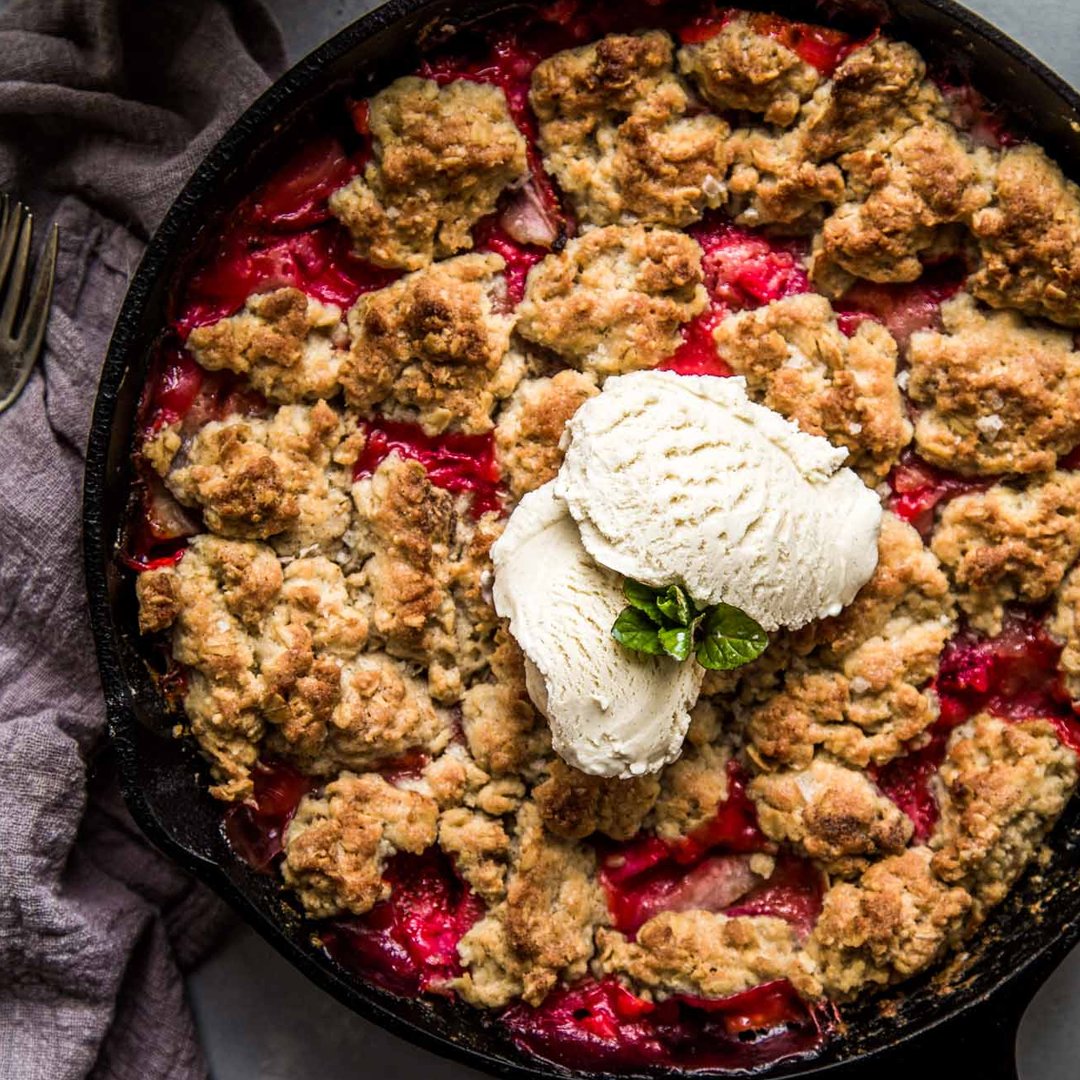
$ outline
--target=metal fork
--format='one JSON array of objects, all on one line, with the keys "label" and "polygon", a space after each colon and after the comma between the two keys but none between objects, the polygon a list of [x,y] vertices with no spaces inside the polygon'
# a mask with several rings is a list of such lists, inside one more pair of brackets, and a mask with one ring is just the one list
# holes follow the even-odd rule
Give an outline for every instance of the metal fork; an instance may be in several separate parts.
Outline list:
[{"label": "metal fork", "polygon": [[[24,302],[34,218],[26,207],[5,194],[0,197],[0,329],[0,414],[14,403],[28,380],[42,347],[52,295],[58,247],[58,226],[53,227]],[[21,312],[17,331],[16,321]]]}]

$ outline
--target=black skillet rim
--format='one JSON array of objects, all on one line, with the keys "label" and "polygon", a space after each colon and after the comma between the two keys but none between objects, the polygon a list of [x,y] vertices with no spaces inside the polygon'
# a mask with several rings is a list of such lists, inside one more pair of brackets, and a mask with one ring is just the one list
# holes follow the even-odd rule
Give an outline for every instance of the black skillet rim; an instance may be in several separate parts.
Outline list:
[{"label": "black skillet rim", "polygon": [[[138,784],[131,727],[138,723],[122,662],[105,570],[112,555],[114,538],[105,535],[102,506],[107,490],[106,468],[118,391],[131,363],[141,311],[149,301],[153,283],[188,237],[202,204],[213,199],[214,183],[233,166],[259,131],[300,100],[327,67],[376,34],[427,7],[430,0],[390,0],[351,24],[295,65],[259,97],[229,129],[190,177],[148,244],[118,318],[101,375],[88,441],[82,518],[85,571],[90,611],[106,704],[109,734],[116,752],[124,798],[136,822],[158,847],[221,896],[242,918],[299,970],[358,1014],[414,1044],[454,1060],[503,1077],[547,1077],[555,1073],[597,1080],[687,1076],[683,1070],[663,1069],[618,1074],[562,1069],[525,1054],[520,1062],[455,1043],[389,1011],[366,983],[339,973],[316,953],[303,951],[228,878],[221,867],[193,853],[158,822]],[[1029,994],[1080,938],[1079,915],[988,991],[956,1008],[944,1000],[939,1015],[887,1043],[849,1058],[783,1063],[767,1070],[768,1075],[813,1076],[834,1075],[876,1062],[899,1046],[909,1046],[950,1023],[967,1018],[1027,979]],[[922,7],[933,9],[957,30],[986,40],[1043,83],[1051,96],[1080,117],[1080,95],[1048,66],[986,20],[952,0],[918,0]],[[491,13],[506,5],[483,5]]]}]

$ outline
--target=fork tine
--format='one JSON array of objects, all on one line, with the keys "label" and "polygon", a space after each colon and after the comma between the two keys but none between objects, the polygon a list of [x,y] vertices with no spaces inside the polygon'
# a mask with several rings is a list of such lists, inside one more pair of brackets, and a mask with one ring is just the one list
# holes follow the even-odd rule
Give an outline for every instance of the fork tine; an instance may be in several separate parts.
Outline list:
[{"label": "fork tine", "polygon": [[53,290],[58,249],[59,227],[54,224],[44,251],[41,256],[32,284],[26,312],[18,337],[16,347],[30,357],[29,366],[33,364],[43,341]]},{"label": "fork tine", "polygon": [[14,372],[15,380],[0,401],[0,412],[4,411],[19,395],[26,384],[35,364],[45,336],[55,276],[59,231],[58,226],[54,224],[34,277],[29,301],[18,341],[14,343],[15,359]]},{"label": "fork tine", "polygon": [[23,291],[28,267],[33,226],[33,219],[30,213],[24,211],[18,238],[14,261],[5,285],[5,295],[3,307],[0,313],[0,338],[12,338],[15,318]]},{"label": "fork tine", "polygon": [[0,290],[5,281],[18,237],[23,211],[21,204],[12,202],[7,194],[3,194],[2,203],[2,221],[0,221]]}]

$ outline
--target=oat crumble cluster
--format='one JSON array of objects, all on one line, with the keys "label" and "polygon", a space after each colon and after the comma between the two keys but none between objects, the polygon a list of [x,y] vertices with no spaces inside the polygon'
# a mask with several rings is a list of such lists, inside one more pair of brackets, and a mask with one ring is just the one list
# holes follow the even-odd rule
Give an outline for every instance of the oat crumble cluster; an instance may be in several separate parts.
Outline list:
[{"label": "oat crumble cluster", "polygon": [[[313,779],[285,834],[280,876],[311,918],[361,917],[392,894],[385,870],[393,858],[438,846],[483,907],[457,944],[457,968],[443,988],[482,1008],[541,1003],[557,987],[613,975],[642,1000],[723,997],[783,978],[806,999],[845,999],[918,973],[969,936],[1032,860],[1077,783],[1077,760],[1051,716],[1014,716],[987,705],[947,727],[938,677],[943,654],[958,632],[1001,635],[1017,604],[1046,612],[1067,694],[1080,698],[1080,477],[1067,459],[1080,435],[1080,192],[1034,144],[987,146],[953,121],[949,102],[912,46],[880,36],[851,46],[832,71],[810,63],[752,15],[738,14],[705,39],[682,44],[666,31],[614,34],[552,54],[534,67],[529,94],[539,158],[571,215],[564,235],[535,256],[520,296],[503,253],[479,243],[475,228],[531,184],[528,141],[498,84],[404,77],[369,99],[370,158],[328,201],[362,259],[400,275],[340,306],[287,286],[255,292],[239,310],[191,330],[185,347],[205,371],[231,373],[260,396],[259,407],[169,419],[148,434],[138,453],[171,498],[202,524],[178,559],[142,570],[136,581],[142,631],[163,635],[184,677],[183,707],[222,801],[253,800],[259,761],[286,761]],[[560,761],[526,692],[521,656],[491,607],[489,550],[517,499],[555,476],[564,423],[611,375],[660,365],[676,354],[693,326],[703,326],[719,357],[759,401],[850,452],[849,464],[893,506],[887,480],[913,455],[968,484],[916,528],[899,512],[885,514],[877,572],[842,614],[775,638],[765,656],[744,669],[708,675],[682,757],[658,774],[622,782],[583,775]],[[638,927],[612,913],[609,852],[644,835],[675,850],[706,832],[730,799],[737,776],[756,816],[757,848],[713,855],[701,887],[648,907]],[[806,287],[741,306],[717,300],[719,266],[701,230],[715,219],[804,242]],[[400,447],[373,454],[379,424],[409,426],[427,440],[488,439],[501,480],[502,505],[483,507]],[[891,331],[888,319],[850,317],[861,289],[902,286],[949,258],[967,267],[959,290],[911,334]],[[800,861],[820,883],[819,911],[802,924],[774,912],[737,914],[739,900],[767,888],[786,858]],[[939,745],[928,788],[936,813],[917,821],[885,781],[898,762]]]}]

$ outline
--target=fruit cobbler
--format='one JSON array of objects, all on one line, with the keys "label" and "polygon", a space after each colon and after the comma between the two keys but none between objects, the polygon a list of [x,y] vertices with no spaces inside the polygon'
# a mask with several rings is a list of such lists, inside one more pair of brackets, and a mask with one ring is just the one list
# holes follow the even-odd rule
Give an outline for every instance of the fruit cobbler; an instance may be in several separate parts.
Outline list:
[{"label": "fruit cobbler", "polygon": [[[558,1],[507,31],[496,26],[462,37],[377,93],[343,100],[337,113],[234,211],[184,282],[140,402],[130,522],[119,553],[134,573],[141,630],[167,659],[161,681],[206,761],[226,834],[238,856],[277,878],[336,963],[395,994],[453,996],[494,1016],[520,1046],[545,1059],[581,1067],[735,1067],[815,1052],[846,1002],[924,971],[970,936],[1039,853],[1078,780],[1080,664],[1080,190],[972,90],[881,29],[860,37],[759,13],[660,4],[600,6]],[[697,672],[685,741],[663,768],[618,776],[581,771],[556,752],[519,644],[493,606],[492,550],[517,505],[557,477],[567,448],[566,424],[614,379],[657,370],[706,381],[739,376],[750,400],[830,443],[882,507],[874,572],[839,613],[773,631],[756,659]]]}]

